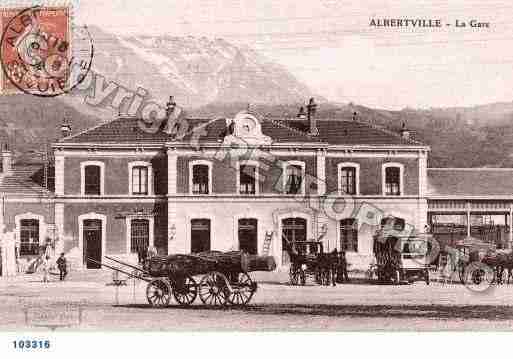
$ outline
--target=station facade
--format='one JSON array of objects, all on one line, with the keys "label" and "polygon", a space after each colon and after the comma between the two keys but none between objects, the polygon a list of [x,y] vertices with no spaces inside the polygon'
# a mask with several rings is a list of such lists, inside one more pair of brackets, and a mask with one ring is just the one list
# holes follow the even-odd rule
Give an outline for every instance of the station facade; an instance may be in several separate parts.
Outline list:
[{"label": "station facade", "polygon": [[[51,241],[55,252],[65,252],[76,268],[97,268],[90,258],[100,261],[105,254],[135,261],[138,253],[151,245],[160,254],[197,252],[207,250],[242,250],[253,253],[274,255],[280,268],[286,268],[289,260],[285,248],[287,241],[300,240],[322,241],[325,250],[344,249],[353,268],[366,268],[372,257],[372,237],[381,219],[387,215],[402,218],[411,229],[421,232],[426,228],[452,234],[461,231],[461,215],[469,220],[465,224],[466,234],[476,232],[477,215],[493,213],[496,227],[501,225],[500,242],[507,246],[511,241],[511,211],[513,199],[513,186],[503,185],[499,194],[491,195],[492,189],[477,197],[463,193],[469,188],[447,188],[451,183],[451,171],[427,168],[429,147],[414,140],[406,129],[396,133],[353,119],[267,119],[248,111],[242,111],[233,118],[219,119],[186,119],[187,129],[179,135],[172,131],[148,129],[142,120],[123,116],[77,134],[65,137],[53,144],[52,186],[42,186],[35,174],[39,169],[11,165],[8,151],[0,185],[3,203],[1,228],[4,238],[14,237],[20,257],[31,258],[42,243]],[[488,175],[484,182],[509,174],[508,170],[481,170]]]}]

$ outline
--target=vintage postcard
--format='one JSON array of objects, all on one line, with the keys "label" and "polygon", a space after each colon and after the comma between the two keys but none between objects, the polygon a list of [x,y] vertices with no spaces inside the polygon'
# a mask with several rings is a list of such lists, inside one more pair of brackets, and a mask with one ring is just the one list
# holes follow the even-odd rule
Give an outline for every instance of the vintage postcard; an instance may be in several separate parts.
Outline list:
[{"label": "vintage postcard", "polygon": [[[0,146],[0,330],[9,331],[381,331],[512,330],[513,321],[513,28],[511,18],[513,4],[503,1],[349,1],[335,0],[303,1],[275,0],[251,1],[28,1],[0,1]],[[14,340],[14,348],[45,350],[46,340]]]}]

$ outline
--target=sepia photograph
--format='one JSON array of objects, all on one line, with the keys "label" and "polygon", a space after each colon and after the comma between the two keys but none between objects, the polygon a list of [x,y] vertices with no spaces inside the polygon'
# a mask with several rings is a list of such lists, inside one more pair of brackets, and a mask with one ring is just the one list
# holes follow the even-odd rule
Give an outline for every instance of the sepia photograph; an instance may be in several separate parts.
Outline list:
[{"label": "sepia photograph", "polygon": [[12,352],[53,350],[52,334],[113,333],[176,333],[215,333],[274,332],[281,333],[416,332],[433,333],[509,331],[513,329],[513,151],[513,4],[502,0],[420,0],[314,1],[270,0],[130,0],[0,0],[0,331],[11,334],[7,347]]}]

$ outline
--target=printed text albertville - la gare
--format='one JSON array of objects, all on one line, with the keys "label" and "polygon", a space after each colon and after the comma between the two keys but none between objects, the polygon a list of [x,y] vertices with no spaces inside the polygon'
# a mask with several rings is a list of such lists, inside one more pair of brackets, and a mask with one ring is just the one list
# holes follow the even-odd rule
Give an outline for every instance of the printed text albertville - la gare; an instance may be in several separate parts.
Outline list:
[{"label": "printed text albertville - la gare", "polygon": [[370,22],[369,26],[380,27],[416,27],[431,28],[442,27],[442,23],[440,19],[410,19],[406,18],[402,19],[396,19],[392,18],[388,19],[378,19],[372,18]]}]

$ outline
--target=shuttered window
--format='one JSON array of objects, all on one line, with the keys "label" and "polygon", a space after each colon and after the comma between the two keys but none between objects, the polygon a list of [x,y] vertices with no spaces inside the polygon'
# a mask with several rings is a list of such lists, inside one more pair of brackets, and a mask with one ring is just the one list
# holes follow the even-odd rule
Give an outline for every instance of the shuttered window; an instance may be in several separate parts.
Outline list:
[{"label": "shuttered window", "polygon": [[37,255],[39,252],[39,220],[35,219],[24,219],[20,221],[20,255]]},{"label": "shuttered window", "polygon": [[100,166],[94,165],[86,165],[84,172],[85,179],[84,177],[84,193],[87,195],[101,195],[101,170]]},{"label": "shuttered window", "polygon": [[353,218],[348,218],[340,221],[340,248],[345,251],[350,252],[358,252],[358,229],[357,220]]}]

